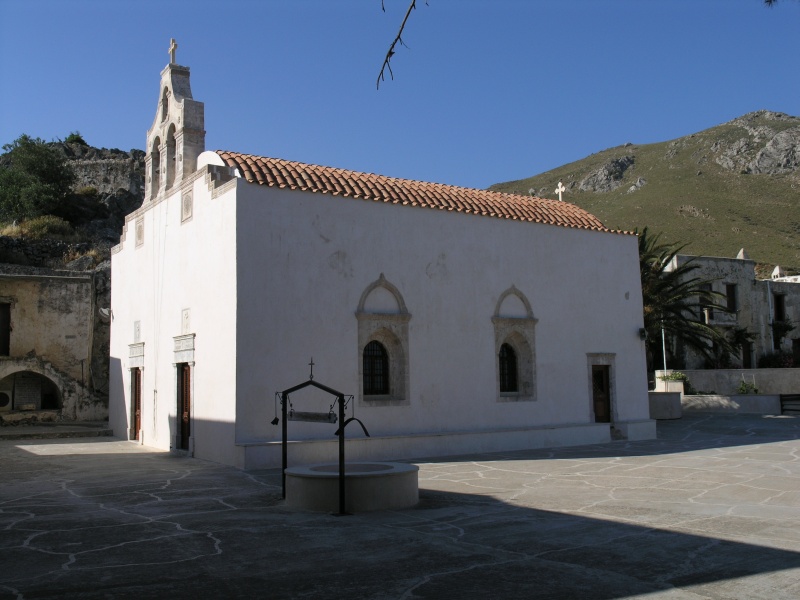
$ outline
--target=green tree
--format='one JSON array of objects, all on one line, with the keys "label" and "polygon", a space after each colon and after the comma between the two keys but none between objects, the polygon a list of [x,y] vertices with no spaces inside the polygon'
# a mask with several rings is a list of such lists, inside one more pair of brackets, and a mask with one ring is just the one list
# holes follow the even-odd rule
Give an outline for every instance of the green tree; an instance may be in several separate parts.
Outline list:
[{"label": "green tree", "polygon": [[88,146],[87,142],[83,138],[79,131],[73,131],[64,139],[64,143],[71,144],[76,144],[84,146]]},{"label": "green tree", "polygon": [[715,310],[725,310],[724,306],[714,301],[723,295],[708,291],[703,286],[710,281],[695,276],[698,266],[691,261],[675,266],[672,261],[685,246],[659,242],[659,235],[651,235],[646,226],[638,235],[640,267],[644,312],[644,325],[648,335],[648,369],[653,369],[653,357],[661,355],[661,344],[662,326],[667,337],[695,350],[710,362],[714,361],[719,352],[733,352],[730,340],[704,321],[703,307]]},{"label": "green tree", "polygon": [[6,153],[0,157],[0,220],[26,219],[45,214],[49,214],[65,200],[70,192],[75,176],[65,156],[42,140],[23,134],[12,143],[4,145],[3,149]]}]

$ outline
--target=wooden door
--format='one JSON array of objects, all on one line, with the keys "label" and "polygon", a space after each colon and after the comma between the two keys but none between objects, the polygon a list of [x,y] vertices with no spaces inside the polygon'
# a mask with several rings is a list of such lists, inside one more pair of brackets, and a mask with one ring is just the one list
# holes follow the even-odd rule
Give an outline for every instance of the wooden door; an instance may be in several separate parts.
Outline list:
[{"label": "wooden door", "polygon": [[191,386],[190,365],[183,363],[178,366],[178,414],[179,440],[179,448],[183,450],[189,450],[190,426],[191,400]]},{"label": "wooden door", "polygon": [[593,402],[595,422],[604,423],[609,423],[611,419],[610,376],[609,378],[610,368],[608,365],[592,365],[592,382]]},{"label": "wooden door", "polygon": [[132,439],[139,440],[141,425],[142,393],[142,371],[138,368],[133,368],[132,373]]}]

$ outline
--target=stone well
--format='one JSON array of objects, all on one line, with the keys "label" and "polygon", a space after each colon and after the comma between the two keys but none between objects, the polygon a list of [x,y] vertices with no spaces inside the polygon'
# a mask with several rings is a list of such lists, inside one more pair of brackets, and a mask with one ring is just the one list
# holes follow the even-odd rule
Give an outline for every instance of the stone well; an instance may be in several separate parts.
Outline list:
[{"label": "stone well", "polygon": [[[418,504],[418,466],[409,464],[389,462],[350,462],[345,464],[345,510],[350,513],[407,508]],[[313,511],[339,512],[339,463],[325,463],[286,468],[286,502],[289,507]]]}]

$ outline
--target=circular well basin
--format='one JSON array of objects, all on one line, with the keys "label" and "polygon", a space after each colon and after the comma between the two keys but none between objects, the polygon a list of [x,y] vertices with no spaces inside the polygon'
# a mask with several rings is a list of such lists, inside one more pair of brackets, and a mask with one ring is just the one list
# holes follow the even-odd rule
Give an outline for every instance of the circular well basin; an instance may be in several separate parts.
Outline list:
[{"label": "circular well basin", "polygon": [[[388,462],[347,462],[345,466],[345,511],[350,512],[359,512],[407,508],[418,504],[418,466],[409,464]],[[324,463],[286,468],[286,501],[288,506],[306,510],[329,512],[339,512],[339,463]]]}]

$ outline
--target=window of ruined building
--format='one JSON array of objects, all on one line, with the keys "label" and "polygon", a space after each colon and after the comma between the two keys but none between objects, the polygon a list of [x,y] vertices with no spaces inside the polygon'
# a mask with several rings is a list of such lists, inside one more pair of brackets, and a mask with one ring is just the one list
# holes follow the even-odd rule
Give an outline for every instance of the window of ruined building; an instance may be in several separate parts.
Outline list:
[{"label": "window of ruined building", "polygon": [[710,295],[713,289],[712,284],[709,283],[705,284],[701,284],[700,287],[701,292],[700,294],[699,301],[701,312],[704,316],[704,321],[709,322],[714,319],[713,302],[713,297]]},{"label": "window of ruined building", "polygon": [[785,296],[781,294],[774,294],[774,321],[786,321]]},{"label": "window of ruined building", "polygon": [[738,309],[737,296],[737,284],[726,284],[726,305],[727,311],[731,313],[735,313]]},{"label": "window of ruined building", "polygon": [[0,356],[10,356],[10,351],[11,318],[11,303],[0,303]]}]

